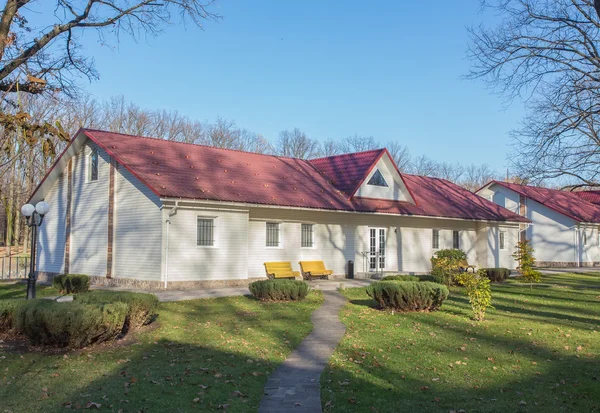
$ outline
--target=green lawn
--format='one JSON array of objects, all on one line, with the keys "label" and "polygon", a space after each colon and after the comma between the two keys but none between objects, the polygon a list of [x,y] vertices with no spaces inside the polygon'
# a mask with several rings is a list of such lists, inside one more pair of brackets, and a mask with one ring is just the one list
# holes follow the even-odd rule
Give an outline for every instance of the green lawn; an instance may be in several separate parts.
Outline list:
[{"label": "green lawn", "polygon": [[[62,412],[84,407],[91,402],[101,404],[101,410],[131,412],[154,412],[215,411],[225,409],[229,412],[255,412],[262,396],[267,376],[311,330],[310,313],[322,303],[321,292],[314,291],[301,303],[262,303],[247,297],[236,297],[187,301],[161,304],[157,327],[138,334],[133,344],[109,347],[99,346],[95,348],[58,354],[44,354],[36,351],[18,354],[0,349],[0,412]],[[16,286],[0,285],[0,299],[14,295]]]},{"label": "green lawn", "polygon": [[341,318],[347,327],[347,333],[335,353],[322,377],[322,400],[325,412],[460,412],[599,412],[600,405],[600,274],[564,274],[543,276],[542,285],[524,285],[513,282],[493,286],[493,309],[489,310],[487,321],[477,323],[469,319],[470,309],[464,291],[455,287],[440,311],[432,313],[388,313],[372,308],[373,303],[362,288],[344,290],[349,303],[341,312]]},{"label": "green lawn", "polygon": [[[16,283],[13,281],[2,281],[0,284],[0,299],[15,298],[26,298],[26,284],[18,282]],[[49,285],[36,284],[36,297],[40,298],[52,296],[58,296],[60,295],[58,291]]]}]

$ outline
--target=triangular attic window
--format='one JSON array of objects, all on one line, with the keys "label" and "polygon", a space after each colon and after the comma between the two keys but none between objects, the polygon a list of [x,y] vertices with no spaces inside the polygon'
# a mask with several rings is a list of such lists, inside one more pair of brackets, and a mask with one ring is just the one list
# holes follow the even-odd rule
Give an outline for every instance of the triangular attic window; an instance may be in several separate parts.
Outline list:
[{"label": "triangular attic window", "polygon": [[376,170],[367,184],[369,185],[385,187],[388,187],[388,185],[384,178],[379,170]]}]

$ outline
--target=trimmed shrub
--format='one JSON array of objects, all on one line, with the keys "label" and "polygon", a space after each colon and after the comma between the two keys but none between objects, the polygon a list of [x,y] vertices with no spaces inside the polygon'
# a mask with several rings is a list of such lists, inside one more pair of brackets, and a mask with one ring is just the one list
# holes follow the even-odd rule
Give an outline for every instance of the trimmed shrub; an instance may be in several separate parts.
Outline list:
[{"label": "trimmed shrub", "polygon": [[306,282],[298,280],[279,280],[262,280],[253,282],[249,286],[250,291],[254,297],[262,301],[296,301],[304,299],[307,295],[309,291],[309,287]]},{"label": "trimmed shrub", "polygon": [[130,292],[110,291],[103,291],[100,290],[74,296],[76,301],[81,303],[90,304],[125,303],[127,307],[127,311],[126,328],[136,329],[153,321],[156,316],[159,303],[158,298],[152,294]]},{"label": "trimmed shrub", "polygon": [[53,287],[59,290],[60,294],[69,294],[74,293],[74,294],[86,292],[89,290],[90,281],[88,276],[83,274],[62,274],[54,277],[52,283]]},{"label": "trimmed shrub", "polygon": [[477,274],[468,272],[464,272],[458,275],[456,278],[459,285],[465,286],[469,300],[473,313],[473,318],[478,321],[482,321],[484,320],[487,307],[491,307],[492,295],[490,285],[490,281],[485,270],[481,269]]},{"label": "trimmed shrub", "polygon": [[367,287],[366,291],[369,296],[375,300],[379,308],[386,309],[392,309],[398,311],[434,311],[440,308],[443,302],[448,296],[449,292],[447,287],[443,285],[431,282],[397,281],[380,281],[372,284]]},{"label": "trimmed shrub", "polygon": [[15,315],[15,329],[20,333],[26,336],[34,345],[49,345],[63,347],[81,348],[90,344],[103,342],[115,338],[122,332],[127,314],[127,306],[123,303],[117,303],[101,305],[89,305],[76,302],[60,303],[49,300],[37,300],[34,304],[22,307]]},{"label": "trimmed shrub", "polygon": [[381,279],[381,281],[420,281],[419,277],[410,275],[396,274],[398,275],[392,275],[386,276]]},{"label": "trimmed shrub", "polygon": [[466,261],[466,255],[464,251],[457,249],[444,249],[436,252],[431,259],[432,269],[431,274],[436,282],[447,286],[456,285],[455,276],[460,273],[460,265],[462,261]]},{"label": "trimmed shrub", "polygon": [[419,281],[424,281],[435,282],[435,277],[429,274],[418,275]]},{"label": "trimmed shrub", "polygon": [[15,313],[19,311],[23,307],[30,304],[36,301],[18,299],[4,299],[0,301],[0,332],[7,332],[15,328]]},{"label": "trimmed shrub", "polygon": [[490,281],[502,283],[510,276],[511,270],[506,268],[482,268],[481,270]]}]

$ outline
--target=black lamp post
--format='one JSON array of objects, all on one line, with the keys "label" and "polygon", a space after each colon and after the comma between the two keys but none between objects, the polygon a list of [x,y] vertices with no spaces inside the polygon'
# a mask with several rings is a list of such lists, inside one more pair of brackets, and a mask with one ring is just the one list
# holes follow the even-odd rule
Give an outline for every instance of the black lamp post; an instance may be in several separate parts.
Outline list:
[{"label": "black lamp post", "polygon": [[34,206],[30,204],[24,205],[21,209],[22,214],[26,217],[27,226],[32,228],[31,235],[31,249],[30,270],[27,285],[27,299],[36,299],[36,288],[37,275],[35,270],[36,268],[36,254],[38,227],[42,225],[43,219],[49,210],[49,206],[46,202],[42,201]]}]

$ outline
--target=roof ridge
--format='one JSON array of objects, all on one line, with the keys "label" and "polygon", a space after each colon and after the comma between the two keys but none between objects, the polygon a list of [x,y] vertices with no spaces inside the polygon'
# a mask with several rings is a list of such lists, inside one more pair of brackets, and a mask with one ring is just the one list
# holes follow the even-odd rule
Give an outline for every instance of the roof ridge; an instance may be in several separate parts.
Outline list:
[{"label": "roof ridge", "polygon": [[162,138],[138,135],[129,134],[120,132],[115,132],[106,130],[89,128],[82,128],[81,132],[95,132],[115,134],[128,137],[146,139],[178,144],[194,146],[195,147],[201,147],[234,152],[264,156],[276,158],[281,159],[288,159],[309,162],[305,159],[277,155],[273,154],[261,153],[253,151],[249,151],[238,149],[230,148],[226,148],[202,144],[172,140]]},{"label": "roof ridge", "polygon": [[354,155],[358,155],[373,152],[379,152],[384,151],[387,149],[385,148],[380,148],[376,149],[373,149],[364,151],[356,152],[350,152],[341,154],[325,156],[326,157],[311,158],[313,159],[308,160],[309,162],[326,159],[334,158],[338,157]]}]

